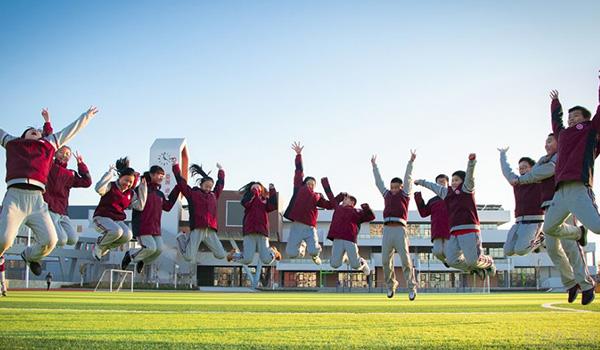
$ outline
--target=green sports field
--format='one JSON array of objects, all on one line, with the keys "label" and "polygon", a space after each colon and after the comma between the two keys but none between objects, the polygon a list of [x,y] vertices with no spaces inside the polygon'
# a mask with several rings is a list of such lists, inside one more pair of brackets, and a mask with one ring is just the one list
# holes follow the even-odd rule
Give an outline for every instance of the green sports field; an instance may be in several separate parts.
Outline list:
[{"label": "green sports field", "polygon": [[105,293],[56,291],[52,292],[11,292],[7,298],[0,298],[0,349],[62,348],[85,349],[101,348],[112,349],[218,348],[227,349],[271,348],[275,349],[326,348],[344,349],[357,348],[430,348],[445,349],[508,348],[548,349],[567,348],[600,348],[600,302],[587,307],[566,303],[564,294],[420,294],[415,302],[408,301],[405,295],[399,294],[393,299],[388,299],[382,294],[272,293],[181,293],[165,292]]}]

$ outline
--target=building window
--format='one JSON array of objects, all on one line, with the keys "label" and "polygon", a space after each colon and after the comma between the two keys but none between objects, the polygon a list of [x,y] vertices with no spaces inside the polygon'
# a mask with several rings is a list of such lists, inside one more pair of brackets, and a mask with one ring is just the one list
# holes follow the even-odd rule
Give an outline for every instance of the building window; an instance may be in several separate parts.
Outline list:
[{"label": "building window", "polygon": [[514,268],[511,272],[511,287],[536,287],[536,273],[535,268],[531,267],[532,268]]},{"label": "building window", "polygon": [[284,272],[284,287],[295,287],[316,288],[317,286],[317,272]]},{"label": "building window", "polygon": [[429,224],[408,224],[406,228],[406,232],[409,238],[430,238],[431,236],[431,225]]},{"label": "building window", "polygon": [[244,209],[239,200],[232,201],[231,199],[226,202],[226,227],[242,227],[243,223]]},{"label": "building window", "polygon": [[365,274],[361,272],[359,273],[353,273],[340,272],[338,275],[338,284],[340,287],[353,288],[368,288],[367,278]]},{"label": "building window", "polygon": [[383,231],[383,224],[378,223],[376,224],[371,224],[369,225],[370,231],[370,236],[373,237],[382,237]]},{"label": "building window", "polygon": [[504,249],[502,248],[486,248],[487,250],[487,255],[489,255],[494,258],[504,258]]}]

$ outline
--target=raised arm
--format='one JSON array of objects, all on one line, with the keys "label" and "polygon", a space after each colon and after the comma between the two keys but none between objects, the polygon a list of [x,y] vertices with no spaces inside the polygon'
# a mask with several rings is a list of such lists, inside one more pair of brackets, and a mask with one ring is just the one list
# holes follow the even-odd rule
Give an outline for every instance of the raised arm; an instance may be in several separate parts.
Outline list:
[{"label": "raised arm", "polygon": [[171,192],[168,197],[167,199],[163,198],[163,203],[162,207],[163,211],[165,211],[169,212],[177,202],[179,198],[180,190],[179,191],[179,186],[176,185]]},{"label": "raised arm", "polygon": [[556,159],[556,155],[554,155],[549,159],[547,159],[547,156],[544,157],[537,162],[533,167],[529,173],[519,176],[517,180],[519,184],[527,184],[536,183],[551,177],[555,174]]},{"label": "raised arm", "polygon": [[270,212],[274,211],[278,209],[278,194],[273,184],[269,184],[269,198],[267,199],[266,212]]},{"label": "raised arm", "polygon": [[373,170],[373,174],[375,179],[375,183],[381,194],[384,195],[388,191],[383,181],[376,162],[378,156],[374,155],[373,155],[371,159],[372,168]]},{"label": "raised arm", "polygon": [[96,107],[92,106],[85,112],[76,120],[60,131],[46,137],[45,138],[51,142],[55,147],[57,149],[69,142],[73,137],[83,129],[96,114],[98,111]]},{"label": "raised arm", "polygon": [[217,200],[218,200],[223,191],[225,182],[225,172],[221,164],[217,163],[216,165],[218,169],[218,172],[217,181],[215,185],[214,192],[215,195]]},{"label": "raised arm", "polygon": [[146,179],[142,178],[140,182],[140,184],[137,189],[137,191],[133,191],[133,196],[132,201],[130,207],[136,210],[141,211],[144,209],[147,198],[147,186]]},{"label": "raised arm", "polygon": [[512,185],[514,182],[518,177],[518,175],[513,172],[509,163],[508,162],[506,154],[509,148],[507,147],[505,148],[497,148],[500,153],[500,162],[501,170],[506,180]]},{"label": "raised arm", "polygon": [[463,191],[468,193],[472,193],[474,191],[475,187],[474,177],[474,173],[476,162],[476,153],[472,153],[469,155],[469,159],[468,163],[464,182],[462,186]]},{"label": "raised arm", "polygon": [[254,201],[260,201],[260,190],[258,189],[249,189],[251,190],[245,193],[240,201],[241,204],[244,208],[249,209],[252,205]]},{"label": "raised arm", "polygon": [[292,144],[292,148],[296,153],[295,162],[294,185],[294,189],[296,189],[303,185],[303,177],[304,179],[303,166],[302,157],[301,153],[304,147],[299,142],[295,142]]},{"label": "raised arm", "polygon": [[115,169],[115,165],[113,164],[112,163],[109,169],[101,178],[97,183],[95,187],[95,191],[101,196],[102,196],[107,193],[110,189],[110,185],[114,175]]},{"label": "raised arm", "polygon": [[424,187],[430,190],[443,199],[447,196],[448,191],[447,187],[440,186],[439,184],[431,182],[424,180],[415,180],[414,182],[416,185]]},{"label": "raised arm", "polygon": [[7,143],[13,140],[17,139],[17,137],[11,135],[5,131],[1,129],[0,130],[0,145],[1,143],[2,147],[6,147]]},{"label": "raised arm", "polygon": [[363,203],[362,205],[361,203],[361,214],[360,221],[361,223],[373,221],[375,219],[375,215],[374,213],[367,203]]},{"label": "raised arm", "polygon": [[416,158],[416,152],[415,150],[411,150],[411,157],[407,165],[404,178],[403,187],[403,191],[405,194],[410,196],[412,194],[413,186],[412,174],[414,161]]},{"label": "raised arm", "polygon": [[50,119],[50,115],[47,108],[43,108],[41,113],[44,120],[44,123],[42,132],[42,136],[45,137],[50,135],[53,133],[53,129],[51,125]]},{"label": "raised arm", "polygon": [[323,177],[321,180],[321,183],[323,187],[329,202],[331,204],[329,208],[325,208],[328,209],[334,209],[338,207],[339,206],[339,202],[338,200],[334,195],[327,177]]},{"label": "raised arm", "polygon": [[550,94],[551,100],[551,119],[552,129],[555,136],[558,140],[559,133],[564,129],[563,116],[563,112],[562,107],[559,100],[559,94],[557,90],[552,90]]},{"label": "raised arm", "polygon": [[[592,120],[592,125],[596,130],[600,131],[600,86],[599,84],[598,94],[598,98],[599,104],[597,107],[596,112]],[[599,73],[599,80],[600,78],[600,71]]]},{"label": "raised arm", "polygon": [[76,158],[78,167],[78,172],[74,174],[73,183],[72,187],[83,188],[89,188],[92,184],[92,179],[88,168],[84,162],[82,155],[81,156],[77,151],[75,157]]},{"label": "raised arm", "polygon": [[424,201],[421,192],[416,192],[414,193],[414,197],[418,210],[418,211],[421,217],[427,217],[427,216],[431,215],[431,209]]},{"label": "raised arm", "polygon": [[172,164],[173,162],[172,169],[173,173],[180,191],[186,198],[190,197],[192,193],[192,189],[188,184],[185,178],[183,178],[179,165],[176,161],[176,159],[172,159]]}]

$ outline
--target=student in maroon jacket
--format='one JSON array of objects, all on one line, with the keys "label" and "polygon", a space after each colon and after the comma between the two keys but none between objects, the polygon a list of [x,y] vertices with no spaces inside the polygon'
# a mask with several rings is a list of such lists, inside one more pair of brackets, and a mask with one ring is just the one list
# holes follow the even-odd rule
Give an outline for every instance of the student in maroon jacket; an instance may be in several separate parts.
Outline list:
[{"label": "student in maroon jacket", "polygon": [[[60,131],[47,136],[42,131],[35,128],[27,128],[20,137],[15,137],[0,129],[0,143],[6,150],[6,180],[8,188],[3,201],[0,216],[0,255],[4,254],[12,245],[22,223],[32,230],[35,243],[23,251],[21,256],[34,274],[39,276],[42,272],[40,261],[52,251],[57,241],[57,234],[43,197],[52,161],[56,150],[68,142],[87,125],[97,112],[96,107],[91,107],[75,121]],[[45,109],[41,112],[48,123],[49,115]]]},{"label": "student in maroon jacket", "polygon": [[[143,267],[150,264],[160,256],[163,250],[164,245],[161,233],[161,223],[162,211],[170,211],[177,201],[180,193],[178,185],[173,189],[167,198],[160,188],[165,175],[164,169],[159,166],[155,165],[142,175],[147,185],[147,197],[143,210],[132,209],[132,229],[133,235],[141,246],[139,249],[128,250],[125,254],[121,264],[121,269],[125,270],[132,261],[136,264],[136,270],[138,274],[142,272]],[[135,191],[139,196],[141,190],[139,186]]]},{"label": "student in maroon jacket", "polygon": [[475,273],[484,278],[487,274],[494,275],[496,270],[492,257],[483,254],[483,249],[481,243],[480,225],[474,195],[475,188],[474,175],[476,156],[473,152],[469,157],[467,171],[457,171],[453,173],[450,187],[443,187],[435,183],[428,182],[424,180],[416,180],[415,184],[428,188],[445,201],[448,211],[451,237],[446,246],[445,252],[447,265],[466,272]]},{"label": "student in maroon jacket", "polygon": [[281,255],[275,246],[269,246],[269,224],[268,213],[277,210],[278,206],[278,194],[273,184],[269,184],[269,191],[259,182],[253,181],[244,186],[240,191],[242,195],[241,203],[244,208],[243,229],[244,240],[243,243],[243,253],[232,250],[227,257],[227,261],[238,261],[245,265],[251,264],[254,258],[255,253],[258,253],[262,263],[268,266],[276,260],[281,260]]},{"label": "student in maroon jacket", "polygon": [[[145,179],[141,179],[139,194],[133,190],[138,179],[139,174],[134,169],[129,166],[129,159],[127,157],[117,160],[116,165],[111,165],[108,172],[104,174],[95,187],[97,193],[101,196],[100,201],[93,215],[93,221],[97,231],[101,234],[92,252],[93,257],[98,261],[112,249],[127,243],[132,239],[132,232],[125,222],[126,216],[125,209],[132,208],[138,210],[143,210],[147,196],[147,188]],[[115,169],[118,177],[118,181],[113,181]]]},{"label": "student in maroon jacket", "polygon": [[319,256],[321,249],[316,228],[318,213],[317,207],[328,209],[333,209],[332,203],[325,199],[323,195],[314,191],[316,184],[315,178],[308,176],[304,177],[302,157],[302,151],[304,147],[297,142],[293,142],[292,148],[296,153],[295,164],[294,187],[293,194],[289,204],[283,216],[293,222],[291,223],[286,250],[288,257],[292,258],[300,256],[304,256],[305,252],[311,255],[313,262],[318,265],[322,263]]},{"label": "student in maroon jacket", "polygon": [[[433,244],[432,250],[432,254],[448,267],[444,251],[446,243],[450,238],[448,215],[446,204],[443,199],[438,196],[431,198],[425,205],[421,192],[415,192],[414,197],[420,216],[423,217],[431,216],[431,240]],[[447,187],[449,180],[448,176],[444,174],[439,174],[435,180],[437,184],[443,187]]]},{"label": "student in maroon jacket", "polygon": [[48,181],[44,195],[44,199],[48,205],[50,215],[54,223],[58,238],[57,246],[74,245],[78,242],[78,236],[72,225],[68,216],[67,210],[69,203],[69,197],[71,188],[87,188],[91,186],[92,180],[88,169],[81,155],[77,152],[75,156],[77,161],[78,171],[68,169],[67,166],[72,154],[71,148],[67,146],[63,146],[56,151],[54,162],[51,167],[48,177]]},{"label": "student in maroon jacket", "polygon": [[182,233],[177,237],[178,247],[181,254],[186,261],[194,263],[197,261],[197,255],[199,247],[203,241],[217,259],[225,259],[226,253],[217,235],[217,204],[224,187],[225,173],[221,165],[217,162],[218,174],[218,179],[215,186],[214,180],[203,171],[202,167],[194,164],[190,168],[192,176],[199,176],[198,184],[200,186],[191,188],[181,174],[181,171],[175,159],[173,159],[173,170],[179,189],[186,198],[189,205],[190,234]]},{"label": "student in maroon jacket", "polygon": [[[540,247],[542,243],[542,227],[544,220],[544,211],[542,208],[543,199],[542,194],[542,184],[539,182],[528,184],[511,184],[520,177],[512,171],[506,155],[508,148],[500,148],[500,163],[503,174],[507,181],[512,185],[515,199],[515,223],[509,231],[504,247],[504,254],[507,256],[519,255],[521,256],[526,255]],[[529,157],[522,157],[519,161],[519,174],[522,176],[530,172],[535,164],[535,161]]]},{"label": "student in maroon jacket", "polygon": [[375,216],[369,205],[365,203],[361,205],[361,209],[356,209],[355,206],[357,202],[356,198],[346,193],[342,193],[335,198],[332,192],[327,178],[321,178],[322,185],[330,202],[333,203],[334,211],[327,238],[333,242],[330,264],[331,268],[338,268],[342,265],[344,253],[348,258],[351,267],[356,270],[361,270],[367,277],[369,282],[371,271],[366,260],[359,255],[359,249],[357,244],[357,240],[360,224],[374,220]]},{"label": "student in maroon jacket", "polygon": [[7,296],[7,284],[5,276],[5,259],[3,255],[0,255],[0,288],[1,294],[3,297]]}]

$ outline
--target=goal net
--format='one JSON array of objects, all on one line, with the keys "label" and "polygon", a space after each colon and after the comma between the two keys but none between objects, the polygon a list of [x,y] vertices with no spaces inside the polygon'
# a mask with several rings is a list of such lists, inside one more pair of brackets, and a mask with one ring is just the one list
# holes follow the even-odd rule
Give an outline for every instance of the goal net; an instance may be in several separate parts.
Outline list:
[{"label": "goal net", "polygon": [[94,290],[95,292],[99,291],[118,292],[122,290],[127,291],[133,292],[133,271],[116,269],[107,269],[103,271],[103,272]]}]

